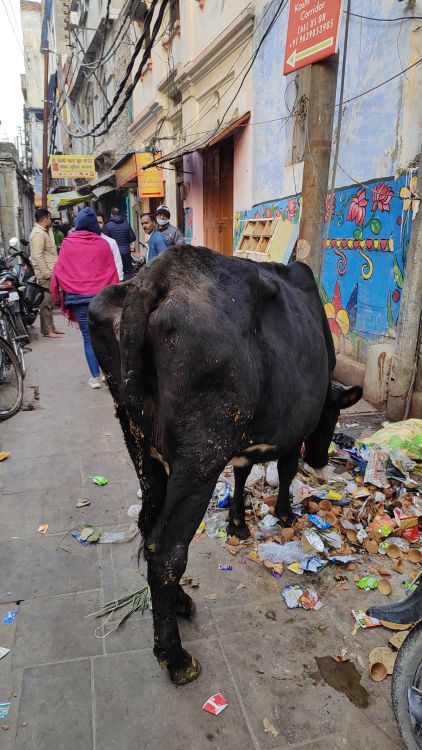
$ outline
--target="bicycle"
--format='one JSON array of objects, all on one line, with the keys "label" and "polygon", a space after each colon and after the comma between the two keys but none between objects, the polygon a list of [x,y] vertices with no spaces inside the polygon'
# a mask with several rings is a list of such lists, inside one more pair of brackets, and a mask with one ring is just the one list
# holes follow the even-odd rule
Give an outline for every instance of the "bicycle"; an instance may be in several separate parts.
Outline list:
[{"label": "bicycle", "polygon": [[23,343],[27,343],[27,336],[19,335],[13,313],[9,306],[10,292],[0,292],[0,335],[12,348],[19,362],[23,379],[26,374],[26,365],[24,356]]},{"label": "bicycle", "polygon": [[6,340],[0,337],[0,420],[5,420],[11,417],[18,412],[22,405],[23,399],[23,377],[19,361],[13,349]]}]

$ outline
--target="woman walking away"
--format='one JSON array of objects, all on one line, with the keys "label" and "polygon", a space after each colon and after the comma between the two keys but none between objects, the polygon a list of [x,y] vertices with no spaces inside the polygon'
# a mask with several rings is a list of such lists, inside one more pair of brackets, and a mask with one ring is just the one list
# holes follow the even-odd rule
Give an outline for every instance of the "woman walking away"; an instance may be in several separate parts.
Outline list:
[{"label": "woman walking away", "polygon": [[88,382],[92,389],[101,388],[100,369],[91,344],[88,325],[88,307],[92,298],[106,286],[118,283],[118,275],[114,258],[107,241],[101,237],[101,232],[94,210],[85,207],[77,216],[75,232],[67,236],[62,243],[59,257],[53,271],[52,284],[52,292],[55,299],[59,299],[59,286],[61,290],[62,311],[70,321],[78,323],[82,334],[86,358],[91,375]]}]

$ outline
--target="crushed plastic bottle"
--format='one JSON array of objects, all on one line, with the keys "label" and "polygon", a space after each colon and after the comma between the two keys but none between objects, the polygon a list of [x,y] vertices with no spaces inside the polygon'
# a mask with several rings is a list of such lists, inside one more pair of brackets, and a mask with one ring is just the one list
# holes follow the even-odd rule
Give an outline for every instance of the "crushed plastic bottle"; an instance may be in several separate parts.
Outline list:
[{"label": "crushed plastic bottle", "polygon": [[215,513],[208,518],[205,523],[205,532],[208,537],[213,538],[217,538],[227,536],[227,530],[226,532],[227,523],[227,519],[224,514],[219,513]]}]

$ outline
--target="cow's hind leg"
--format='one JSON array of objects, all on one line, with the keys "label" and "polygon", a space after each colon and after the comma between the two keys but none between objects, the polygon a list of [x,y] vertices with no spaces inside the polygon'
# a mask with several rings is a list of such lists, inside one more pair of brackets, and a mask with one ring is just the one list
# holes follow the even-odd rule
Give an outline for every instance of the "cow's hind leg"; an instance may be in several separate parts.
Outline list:
[{"label": "cow's hind leg", "polygon": [[278,518],[286,525],[292,525],[294,518],[291,507],[289,491],[290,485],[297,472],[301,446],[301,442],[291,452],[286,459],[279,459],[277,463],[279,478],[279,488],[275,511]]},{"label": "cow's hind leg", "polygon": [[247,478],[251,470],[249,465],[244,467],[235,467],[234,472],[235,484],[233,497],[230,504],[229,517],[229,521],[227,531],[229,535],[238,537],[240,539],[247,539],[250,535],[250,531],[248,526],[245,521],[244,489]]},{"label": "cow's hind leg", "polygon": [[184,591],[182,598],[180,580],[186,568],[189,544],[195,533],[205,513],[208,503],[222,467],[210,479],[193,478],[191,473],[174,469],[168,481],[167,492],[164,508],[152,530],[145,540],[144,550],[148,565],[148,580],[151,592],[154,624],[154,652],[162,668],[168,667],[171,680],[178,684],[185,684],[195,679],[200,674],[200,666],[198,661],[182,648],[176,616],[182,607],[183,614],[190,614],[190,598]]}]

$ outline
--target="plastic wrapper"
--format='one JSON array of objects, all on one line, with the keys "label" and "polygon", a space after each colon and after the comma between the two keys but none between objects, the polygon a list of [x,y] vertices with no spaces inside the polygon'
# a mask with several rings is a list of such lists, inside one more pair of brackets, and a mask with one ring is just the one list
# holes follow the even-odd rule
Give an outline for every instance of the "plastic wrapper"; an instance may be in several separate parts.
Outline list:
[{"label": "plastic wrapper", "polygon": [[365,484],[370,484],[382,489],[388,487],[389,485],[386,472],[388,460],[388,453],[384,451],[375,448],[370,451],[364,477]]},{"label": "plastic wrapper", "polygon": [[227,520],[224,514],[219,513],[215,513],[208,518],[205,523],[205,532],[208,537],[213,538],[221,538],[227,535],[226,526],[227,528]]},{"label": "plastic wrapper", "polygon": [[132,523],[128,528],[112,531],[107,531],[103,532],[97,543],[103,544],[112,543],[123,543],[128,542],[132,540],[137,536],[138,532],[138,528],[136,524]]},{"label": "plastic wrapper", "polygon": [[363,629],[379,626],[381,622],[376,618],[372,617],[366,614],[364,610],[351,610],[352,617],[359,626]]},{"label": "plastic wrapper", "polygon": [[315,556],[307,558],[306,560],[300,562],[299,565],[303,572],[317,573],[328,564],[328,560],[322,560]]},{"label": "plastic wrapper", "polygon": [[369,438],[365,438],[365,442],[367,446],[379,446],[388,447],[390,453],[395,453],[398,449],[404,453],[410,458],[415,460],[422,461],[422,419],[410,419],[404,421],[390,424],[375,433]]},{"label": "plastic wrapper", "polygon": [[230,504],[231,497],[229,484],[225,482],[218,482],[216,486],[213,494],[213,498],[216,502],[217,508],[219,509],[223,509],[229,506]]},{"label": "plastic wrapper", "polygon": [[268,464],[266,471],[266,482],[269,487],[276,488],[279,484],[279,480],[277,466],[277,462],[271,460]]},{"label": "plastic wrapper", "polygon": [[357,586],[362,589],[366,591],[373,590],[371,589],[376,589],[378,584],[378,580],[375,577],[371,576],[365,576],[357,582]]},{"label": "plastic wrapper", "polygon": [[308,517],[312,524],[318,528],[318,529],[323,530],[329,529],[332,525],[331,523],[320,516],[315,514],[308,514]]},{"label": "plastic wrapper", "polygon": [[321,553],[325,551],[325,546],[323,541],[321,537],[312,529],[306,528],[303,532],[303,536],[311,547],[317,551]]},{"label": "plastic wrapper", "polygon": [[310,557],[304,550],[300,541],[292,541],[284,544],[279,544],[275,542],[271,542],[261,543],[258,548],[258,554],[261,559],[264,560],[275,563],[280,563],[280,562],[288,564],[295,562],[300,562]]},{"label": "plastic wrapper", "polygon": [[269,514],[267,514],[261,521],[259,525],[259,529],[265,531],[273,528],[278,525],[278,520],[276,516]]},{"label": "plastic wrapper", "polygon": [[299,608],[302,606],[299,601],[300,596],[303,594],[303,590],[300,586],[296,585],[288,585],[281,591],[281,595],[289,609],[295,608]]},{"label": "plastic wrapper", "polygon": [[299,602],[302,608],[309,610],[316,610],[320,609],[323,605],[320,595],[312,587],[308,587],[304,589],[302,594],[299,598]]},{"label": "plastic wrapper", "polygon": [[332,531],[326,531],[321,533],[321,537],[326,544],[333,549],[341,549],[343,542],[341,535],[339,533]]},{"label": "plastic wrapper", "polygon": [[307,498],[315,496],[320,496],[321,494],[320,490],[318,490],[306,484],[300,480],[294,479],[290,485],[289,492],[292,498],[292,503],[297,504],[301,503]]}]

